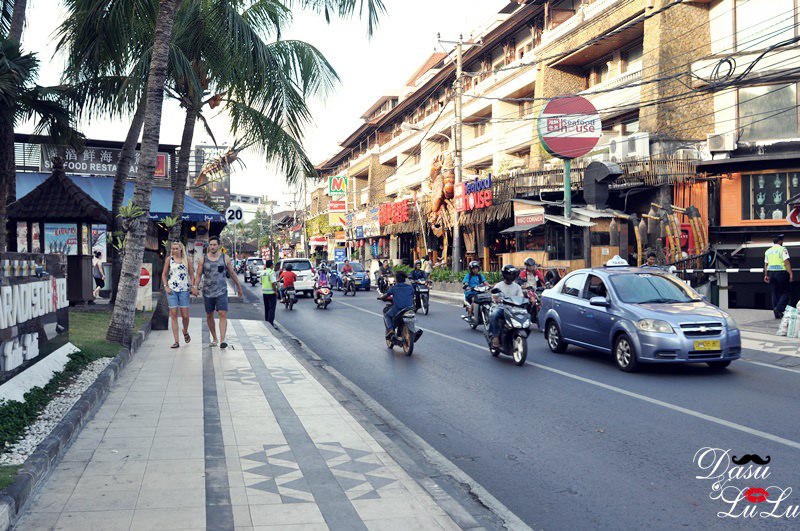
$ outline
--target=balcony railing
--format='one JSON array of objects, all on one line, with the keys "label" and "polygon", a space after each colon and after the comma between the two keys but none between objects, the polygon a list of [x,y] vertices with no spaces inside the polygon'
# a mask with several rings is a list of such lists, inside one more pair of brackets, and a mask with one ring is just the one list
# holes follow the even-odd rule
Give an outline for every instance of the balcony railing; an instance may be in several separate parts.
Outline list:
[{"label": "balcony railing", "polygon": [[541,42],[542,46],[550,44],[574,30],[582,24],[589,21],[613,5],[626,0],[597,0],[589,5],[582,5],[576,13],[570,18],[557,26],[557,27],[543,32]]},{"label": "balcony railing", "polygon": [[[634,108],[639,106],[641,90],[642,70],[638,69],[615,77],[579,93],[591,101],[601,114],[612,112],[617,115],[626,112],[628,108]],[[607,92],[610,88],[615,90]],[[604,113],[606,109],[611,110]],[[625,85],[634,85],[629,87]]]}]

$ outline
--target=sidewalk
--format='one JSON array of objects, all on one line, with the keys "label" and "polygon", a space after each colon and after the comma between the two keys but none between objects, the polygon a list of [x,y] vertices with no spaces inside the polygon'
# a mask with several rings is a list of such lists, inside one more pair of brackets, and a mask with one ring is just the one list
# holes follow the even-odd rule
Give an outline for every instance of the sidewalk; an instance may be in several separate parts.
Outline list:
[{"label": "sidewalk", "polygon": [[153,332],[112,389],[105,403],[84,429],[16,525],[19,530],[62,529],[260,529],[271,530],[304,529],[459,529],[431,496],[396,463],[386,451],[316,379],[288,352],[265,324],[257,321],[229,321],[228,351],[207,348],[208,336],[199,319],[191,320],[192,343],[170,350],[170,332]]}]

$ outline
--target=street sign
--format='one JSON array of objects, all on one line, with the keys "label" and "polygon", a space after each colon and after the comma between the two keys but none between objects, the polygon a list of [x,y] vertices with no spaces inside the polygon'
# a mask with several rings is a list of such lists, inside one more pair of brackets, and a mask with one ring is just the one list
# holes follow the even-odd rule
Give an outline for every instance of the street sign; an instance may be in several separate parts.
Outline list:
[{"label": "street sign", "polygon": [[580,96],[565,96],[552,99],[548,101],[538,119],[538,128],[541,144],[551,155],[564,159],[571,159],[584,156],[596,146],[602,134],[602,124],[599,114],[593,104],[588,100]]},{"label": "street sign", "polygon": [[142,267],[140,272],[140,276],[139,283],[140,287],[144,287],[147,286],[150,281],[151,276],[149,271],[144,267]]},{"label": "street sign", "polygon": [[241,207],[235,206],[230,206],[226,211],[225,216],[227,223],[231,224],[236,225],[242,222],[243,218],[243,212]]},{"label": "street sign", "polygon": [[338,247],[334,249],[334,261],[337,263],[345,262],[344,261],[346,258],[346,249],[344,248]]},{"label": "street sign", "polygon": [[786,219],[792,226],[796,227],[800,227],[800,205],[793,206]]}]

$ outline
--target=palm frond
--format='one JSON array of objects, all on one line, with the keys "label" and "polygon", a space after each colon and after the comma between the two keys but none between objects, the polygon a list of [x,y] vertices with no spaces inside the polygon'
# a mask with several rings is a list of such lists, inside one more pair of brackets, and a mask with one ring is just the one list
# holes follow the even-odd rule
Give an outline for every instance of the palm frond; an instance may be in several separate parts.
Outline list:
[{"label": "palm frond", "polygon": [[0,38],[6,39],[10,31],[14,7],[14,0],[0,0]]},{"label": "palm frond", "polygon": [[18,119],[27,120],[37,117],[37,122],[34,128],[34,134],[44,134],[48,136],[52,144],[69,145],[78,148],[82,147],[85,136],[74,127],[72,114],[63,102],[66,97],[62,88],[56,87],[43,87],[36,85],[21,92],[17,101],[16,114]]},{"label": "palm frond", "polygon": [[367,18],[368,34],[371,37],[374,33],[380,21],[381,16],[386,15],[386,8],[382,0],[286,0],[287,5],[292,6],[296,6],[319,13],[323,14],[328,24],[334,16],[344,19],[352,18],[357,11],[359,18]]}]

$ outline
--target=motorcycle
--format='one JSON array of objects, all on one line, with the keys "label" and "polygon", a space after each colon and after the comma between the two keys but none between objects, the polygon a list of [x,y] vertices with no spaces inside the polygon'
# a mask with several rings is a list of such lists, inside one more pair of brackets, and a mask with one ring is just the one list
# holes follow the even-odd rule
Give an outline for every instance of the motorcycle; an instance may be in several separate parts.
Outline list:
[{"label": "motorcycle", "polygon": [[[395,346],[399,346],[407,356],[412,356],[414,345],[421,335],[421,331],[417,330],[416,325],[416,315],[413,307],[409,307],[401,310],[394,318],[393,322],[394,326],[391,336],[386,338],[387,347],[391,349]],[[392,306],[392,302],[390,299],[383,310],[384,315]]]},{"label": "motorcycle", "polygon": [[332,290],[327,286],[321,286],[315,285],[314,296],[314,300],[318,309],[327,309],[327,307],[332,301]]},{"label": "motorcycle", "polygon": [[342,282],[345,297],[350,292],[355,298],[357,290],[355,285],[353,273],[347,273],[343,275]]},{"label": "motorcycle", "polygon": [[395,283],[395,279],[393,275],[382,275],[381,275],[380,271],[376,272],[377,280],[377,286],[378,292],[382,295],[388,291]]},{"label": "motorcycle", "polygon": [[249,281],[252,286],[256,286],[260,280],[259,277],[255,276],[251,274],[249,280]]},{"label": "motorcycle", "polygon": [[[471,304],[464,300],[463,305],[464,310],[466,313],[462,317],[469,325],[471,329],[475,330],[479,325],[485,325],[488,329],[488,321],[484,322],[482,319],[481,307],[491,303],[491,296],[488,287],[482,285],[472,288],[476,293]],[[472,317],[469,312],[470,306],[472,307]]]},{"label": "motorcycle", "polygon": [[296,292],[294,288],[288,288],[283,291],[283,298],[282,302],[287,310],[292,310],[294,305],[298,301]]},{"label": "motorcycle", "polygon": [[[502,354],[513,357],[515,364],[520,367],[525,363],[527,356],[527,341],[532,324],[528,308],[529,303],[527,297],[503,297],[499,289],[494,288],[491,293],[500,294],[501,299],[497,303],[481,305],[481,312],[484,325],[484,335],[492,355],[496,357]],[[503,311],[502,325],[499,333],[500,347],[493,347],[489,329],[491,310],[499,306]]]},{"label": "motorcycle", "polygon": [[529,304],[529,312],[532,322],[538,323],[538,314],[541,306],[540,297],[545,288],[535,287],[527,284],[524,288]]},{"label": "motorcycle", "polygon": [[429,312],[430,283],[426,280],[420,279],[412,282],[412,286],[414,287],[414,308],[415,312],[421,309],[427,316]]}]

